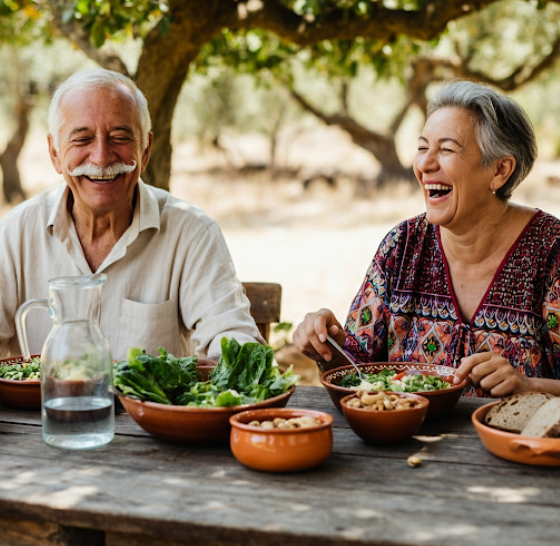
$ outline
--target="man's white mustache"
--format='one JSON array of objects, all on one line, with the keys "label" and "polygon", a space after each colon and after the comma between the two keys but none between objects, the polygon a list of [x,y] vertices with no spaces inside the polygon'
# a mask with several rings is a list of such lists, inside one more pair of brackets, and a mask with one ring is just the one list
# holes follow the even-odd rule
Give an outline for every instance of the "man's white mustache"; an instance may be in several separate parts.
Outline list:
[{"label": "man's white mustache", "polygon": [[129,173],[135,170],[137,163],[133,160],[133,165],[128,165],[123,162],[115,163],[105,167],[101,167],[92,163],[81,165],[69,171],[70,176],[79,177],[77,176],[95,177],[107,177],[114,178],[119,175],[125,173]]}]

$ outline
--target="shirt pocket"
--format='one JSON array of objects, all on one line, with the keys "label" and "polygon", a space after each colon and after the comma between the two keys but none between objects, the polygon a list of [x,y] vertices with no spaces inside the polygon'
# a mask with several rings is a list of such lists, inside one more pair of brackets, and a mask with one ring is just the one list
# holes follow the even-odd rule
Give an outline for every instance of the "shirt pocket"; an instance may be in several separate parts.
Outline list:
[{"label": "shirt pocket", "polygon": [[158,347],[164,347],[168,352],[178,356],[181,350],[181,342],[177,301],[172,299],[162,303],[154,304],[139,303],[128,299],[124,299],[121,308],[120,325],[117,352],[112,358],[126,359],[128,348],[133,347],[142,347],[148,355],[158,355]]}]

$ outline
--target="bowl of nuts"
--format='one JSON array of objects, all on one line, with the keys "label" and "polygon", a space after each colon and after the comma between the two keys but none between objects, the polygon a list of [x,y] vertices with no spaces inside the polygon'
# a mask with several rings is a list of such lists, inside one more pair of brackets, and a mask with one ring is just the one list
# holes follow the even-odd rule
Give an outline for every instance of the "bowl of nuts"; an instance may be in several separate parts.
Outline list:
[{"label": "bowl of nuts", "polygon": [[310,469],[322,463],[329,455],[332,450],[333,441],[332,428],[333,417],[327,413],[312,410],[289,408],[270,408],[245,411],[232,415],[229,420],[231,425],[230,446],[235,457],[243,464],[256,470],[274,472],[292,472]]},{"label": "bowl of nuts", "polygon": [[357,435],[367,442],[372,443],[386,444],[402,441],[410,437],[418,431],[424,420],[428,411],[429,401],[423,396],[407,393],[394,393],[357,391],[356,393],[345,397],[341,399],[341,407],[348,424]]}]

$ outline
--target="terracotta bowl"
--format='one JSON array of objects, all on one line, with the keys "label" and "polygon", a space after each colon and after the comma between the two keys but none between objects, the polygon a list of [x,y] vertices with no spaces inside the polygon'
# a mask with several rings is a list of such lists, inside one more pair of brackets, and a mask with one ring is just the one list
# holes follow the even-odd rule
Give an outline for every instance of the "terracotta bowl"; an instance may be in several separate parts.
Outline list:
[{"label": "terracotta bowl", "polygon": [[[452,385],[448,388],[436,391],[414,393],[426,397],[430,402],[426,419],[431,419],[446,416],[452,411],[468,383],[468,378],[456,385]],[[416,363],[386,362],[376,362],[378,363],[359,364],[359,369],[366,373],[379,373],[385,369],[394,370],[398,373],[409,370],[417,370],[421,373],[440,377],[450,383],[452,382],[455,369],[446,366]],[[326,387],[331,399],[337,408],[341,410],[340,403],[342,398],[356,391],[353,389],[341,387],[337,384],[348,374],[356,374],[352,365],[347,365],[329,370],[321,374],[320,381]]]},{"label": "terracotta bowl", "polygon": [[399,442],[408,439],[419,430],[427,414],[431,402],[423,396],[410,393],[390,393],[396,395],[400,398],[411,398],[419,402],[417,406],[410,409],[400,410],[376,411],[369,409],[352,407],[346,403],[350,400],[357,397],[354,393],[341,399],[341,408],[348,423],[352,430],[365,441],[369,443],[386,444]]},{"label": "terracotta bowl", "polygon": [[[178,443],[201,443],[205,444],[224,443],[228,441],[231,427],[228,419],[234,414],[245,410],[261,408],[278,407],[285,407],[296,386],[292,386],[288,391],[282,394],[254,404],[242,405],[232,407],[210,408],[204,408],[189,406],[169,405],[140,400],[117,393],[122,404],[135,422],[147,432],[158,438]],[[198,367],[202,380],[207,380],[209,372],[213,367]]]},{"label": "terracotta bowl", "polygon": [[484,419],[489,410],[499,402],[494,402],[480,407],[472,414],[472,422],[483,444],[490,452],[498,457],[508,460],[529,465],[552,466],[560,466],[560,438],[533,438],[499,430],[484,424]]},{"label": "terracotta bowl", "polygon": [[[41,410],[41,380],[18,380],[0,379],[0,403],[6,406],[20,409],[33,410]],[[22,356],[6,358],[0,360],[0,366],[16,364],[20,363],[24,360]],[[32,355],[33,358],[41,355]]]},{"label": "terracotta bowl", "polygon": [[[243,464],[256,470],[272,472],[292,472],[310,469],[322,463],[331,454],[333,443],[332,424],[333,420],[332,416],[323,412],[302,409],[284,408],[271,408],[246,411],[231,416],[229,420],[232,427],[230,439],[230,446],[235,457]],[[279,417],[286,419],[305,416],[313,417],[322,422],[320,426],[298,429],[265,429],[247,425],[252,421],[256,420],[261,422]]]}]

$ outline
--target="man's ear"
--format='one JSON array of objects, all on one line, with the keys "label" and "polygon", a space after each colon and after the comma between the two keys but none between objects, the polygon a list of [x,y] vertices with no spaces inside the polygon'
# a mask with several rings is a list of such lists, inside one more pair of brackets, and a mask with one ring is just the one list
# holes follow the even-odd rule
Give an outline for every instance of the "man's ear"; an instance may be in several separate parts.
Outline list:
[{"label": "man's ear", "polygon": [[141,174],[145,170],[148,164],[150,156],[150,153],[153,141],[153,133],[149,131],[148,136],[148,142],[146,147],[144,151],[143,152],[142,157]]},{"label": "man's ear", "polygon": [[62,174],[62,168],[58,153],[55,148],[53,138],[51,134],[47,135],[49,151],[52,163],[54,167],[58,174]]},{"label": "man's ear", "polygon": [[491,184],[491,189],[496,190],[500,189],[504,185],[505,185],[513,173],[515,169],[516,165],[516,159],[512,156],[506,156],[506,157],[498,159],[495,164],[494,175]]}]

